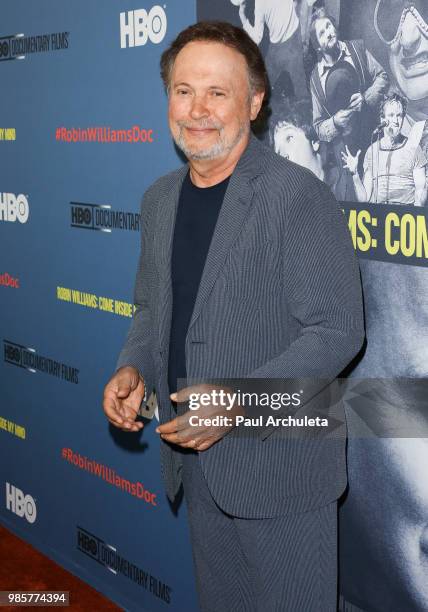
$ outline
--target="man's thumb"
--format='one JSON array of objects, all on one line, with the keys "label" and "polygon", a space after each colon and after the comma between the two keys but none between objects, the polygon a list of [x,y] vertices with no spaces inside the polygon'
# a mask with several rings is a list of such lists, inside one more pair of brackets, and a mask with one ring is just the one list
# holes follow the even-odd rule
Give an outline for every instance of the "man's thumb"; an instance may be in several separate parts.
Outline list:
[{"label": "man's thumb", "polygon": [[137,377],[131,375],[118,381],[117,396],[120,398],[124,398],[128,396],[132,390],[136,389],[138,382],[138,377]]}]

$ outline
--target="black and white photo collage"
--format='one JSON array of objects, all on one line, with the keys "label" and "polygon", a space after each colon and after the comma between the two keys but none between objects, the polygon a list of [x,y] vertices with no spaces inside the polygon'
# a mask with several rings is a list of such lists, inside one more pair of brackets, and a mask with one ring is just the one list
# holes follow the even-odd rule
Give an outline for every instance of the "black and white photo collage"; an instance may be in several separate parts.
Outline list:
[{"label": "black and white photo collage", "polygon": [[428,129],[428,0],[198,0],[198,20],[211,19],[225,20],[243,28],[259,46],[264,57],[271,88],[268,121],[258,136],[282,156],[308,168],[329,185],[339,201],[425,206],[427,201]]}]

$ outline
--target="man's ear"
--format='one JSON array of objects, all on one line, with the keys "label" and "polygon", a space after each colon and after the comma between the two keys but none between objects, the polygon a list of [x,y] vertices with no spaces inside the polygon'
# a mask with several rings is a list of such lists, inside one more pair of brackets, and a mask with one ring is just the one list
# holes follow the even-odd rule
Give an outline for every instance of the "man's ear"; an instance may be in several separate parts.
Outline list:
[{"label": "man's ear", "polygon": [[255,120],[261,108],[263,101],[265,93],[263,92],[257,92],[252,95],[252,96],[250,104],[250,115],[251,121]]},{"label": "man's ear", "polygon": [[312,140],[311,142],[313,150],[316,153],[318,153],[320,149],[320,141],[316,140]]}]

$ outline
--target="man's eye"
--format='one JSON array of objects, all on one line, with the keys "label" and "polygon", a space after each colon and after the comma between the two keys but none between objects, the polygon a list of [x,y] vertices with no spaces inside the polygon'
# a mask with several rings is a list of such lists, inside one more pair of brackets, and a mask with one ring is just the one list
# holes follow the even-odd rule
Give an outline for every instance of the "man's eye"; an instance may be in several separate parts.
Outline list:
[{"label": "man's eye", "polygon": [[181,90],[177,90],[177,94],[180,95],[186,95],[188,92],[189,91],[185,90],[179,89]]},{"label": "man's eye", "polygon": [[215,97],[224,97],[224,92],[216,91],[214,91],[212,92]]}]

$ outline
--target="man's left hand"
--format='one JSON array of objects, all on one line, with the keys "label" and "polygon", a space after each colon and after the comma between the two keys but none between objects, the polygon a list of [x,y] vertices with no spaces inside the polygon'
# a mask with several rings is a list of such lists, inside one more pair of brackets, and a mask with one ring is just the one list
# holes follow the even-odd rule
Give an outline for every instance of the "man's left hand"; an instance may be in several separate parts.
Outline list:
[{"label": "man's left hand", "polygon": [[[244,414],[242,408],[237,405],[228,410],[222,405],[211,404],[207,405],[200,405],[197,410],[190,410],[168,422],[158,426],[156,430],[164,440],[185,448],[192,448],[199,451],[205,451],[227,434],[235,426],[235,415]],[[178,403],[187,402],[192,394],[200,395],[209,393],[214,390],[219,391],[219,388],[208,385],[195,385],[183,389],[171,395],[171,400]],[[227,417],[226,424],[219,426],[207,425],[205,419],[212,419],[217,416]],[[191,425],[189,421],[190,417],[194,417],[192,421],[198,424]]]}]

